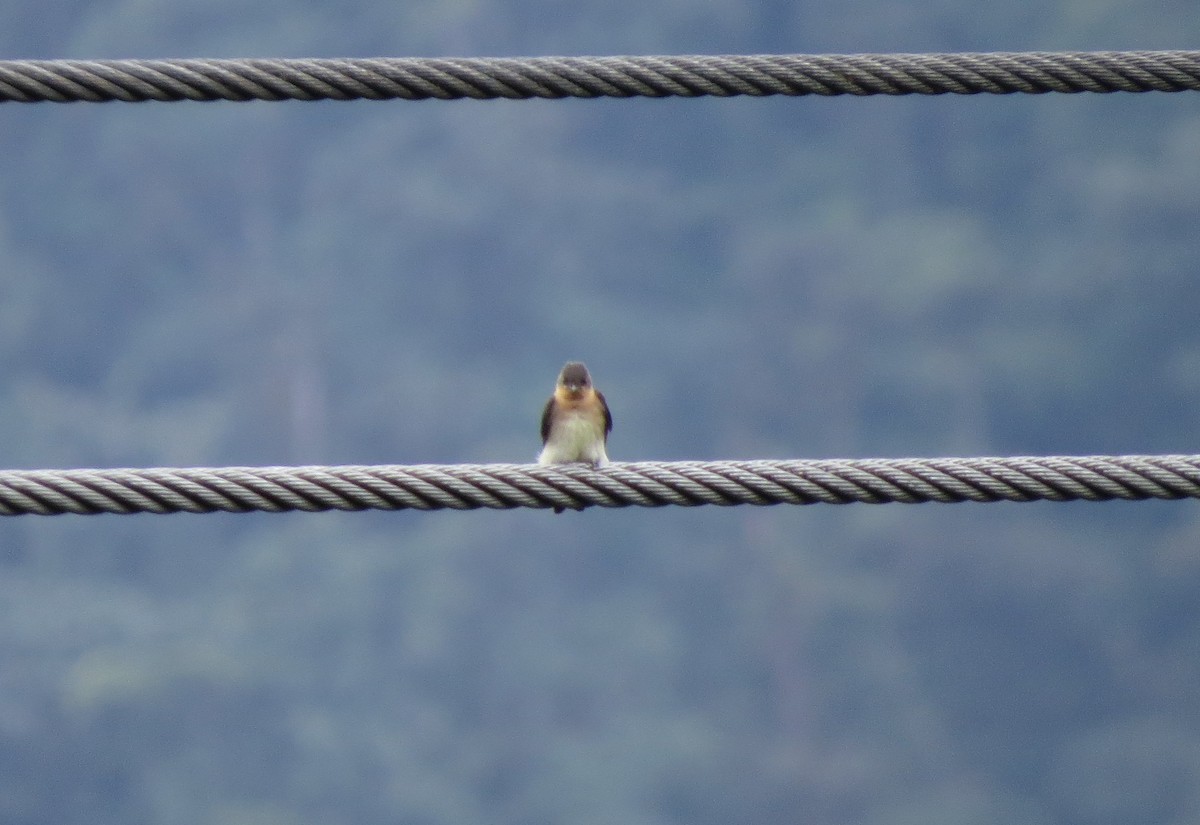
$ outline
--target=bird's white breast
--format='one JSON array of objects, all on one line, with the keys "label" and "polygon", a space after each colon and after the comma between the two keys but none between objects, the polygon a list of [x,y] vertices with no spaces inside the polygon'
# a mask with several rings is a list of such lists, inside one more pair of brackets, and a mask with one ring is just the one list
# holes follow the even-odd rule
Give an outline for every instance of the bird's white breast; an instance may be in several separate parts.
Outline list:
[{"label": "bird's white breast", "polygon": [[567,463],[584,461],[599,465],[608,463],[605,447],[603,424],[598,425],[594,414],[590,414],[582,410],[569,410],[561,413],[554,421],[547,441],[538,459],[541,464]]}]

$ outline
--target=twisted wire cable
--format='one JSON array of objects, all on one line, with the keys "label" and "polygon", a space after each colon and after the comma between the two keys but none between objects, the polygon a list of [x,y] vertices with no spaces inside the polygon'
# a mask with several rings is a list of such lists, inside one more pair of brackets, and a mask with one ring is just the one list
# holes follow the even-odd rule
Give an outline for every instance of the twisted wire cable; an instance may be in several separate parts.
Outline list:
[{"label": "twisted wire cable", "polygon": [[0,471],[0,515],[21,515],[323,511],[560,508],[580,510],[590,507],[809,504],[1035,501],[1090,501],[1200,498],[1200,455],[1131,455],[1123,456],[710,461],[613,463],[599,470],[585,464],[552,466],[499,464],[32,470]]},{"label": "twisted wire cable", "polygon": [[1200,51],[1040,52],[812,55],[736,55],[482,58],[12,60],[0,61],[0,102],[332,100],[498,99],[631,97],[903,95],[1182,91],[1200,89]]}]

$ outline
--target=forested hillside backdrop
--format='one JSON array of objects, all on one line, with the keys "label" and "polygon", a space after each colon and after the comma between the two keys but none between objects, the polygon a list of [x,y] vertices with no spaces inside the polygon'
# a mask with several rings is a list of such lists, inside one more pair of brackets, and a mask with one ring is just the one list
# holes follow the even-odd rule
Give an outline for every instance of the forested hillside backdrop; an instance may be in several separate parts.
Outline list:
[{"label": "forested hillside backdrop", "polygon": [[[612,406],[614,460],[1200,452],[1200,94],[832,99],[10,105],[0,106],[0,465],[6,468],[531,461],[538,451],[538,413],[564,360],[585,359]],[[16,825],[322,825],[326,823],[859,824],[1183,823],[1200,817],[1200,508],[1190,502],[495,512],[17,518],[0,521],[0,822]],[[802,2],[445,3],[12,0],[0,15],[0,58],[534,55],[1182,48],[1200,23],[1194,4]]]}]

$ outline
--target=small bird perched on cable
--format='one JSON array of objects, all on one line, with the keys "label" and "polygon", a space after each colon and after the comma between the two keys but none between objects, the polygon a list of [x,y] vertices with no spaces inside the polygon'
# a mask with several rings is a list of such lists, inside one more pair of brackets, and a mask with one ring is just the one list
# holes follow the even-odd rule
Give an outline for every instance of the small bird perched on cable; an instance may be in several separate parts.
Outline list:
[{"label": "small bird perched on cable", "polygon": [[[541,434],[544,445],[537,462],[543,465],[566,463],[586,462],[598,469],[609,462],[606,450],[607,437],[612,428],[612,418],[603,394],[594,388],[589,372],[583,363],[572,361],[566,363],[559,375],[554,393],[546,403],[541,420]],[[562,512],[563,508],[556,506],[555,513]]]},{"label": "small bird perched on cable", "polygon": [[587,462],[598,468],[608,463],[606,448],[607,437],[612,428],[612,418],[603,394],[594,388],[589,372],[583,363],[572,361],[565,364],[559,375],[554,393],[544,407],[541,422],[541,434],[544,445],[537,462],[544,465],[564,463]]}]

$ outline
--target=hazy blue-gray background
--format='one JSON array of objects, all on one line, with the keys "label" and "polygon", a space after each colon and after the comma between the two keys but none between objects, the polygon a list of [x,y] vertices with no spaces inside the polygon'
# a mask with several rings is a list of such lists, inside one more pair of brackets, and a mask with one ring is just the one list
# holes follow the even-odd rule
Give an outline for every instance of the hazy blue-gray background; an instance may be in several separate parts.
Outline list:
[{"label": "hazy blue-gray background", "polygon": [[[1200,95],[1131,96],[507,102],[7,105],[0,109],[0,466],[49,467],[530,460],[537,452],[537,414],[564,359],[584,358],[613,406],[615,460],[1196,451],[1200,389]],[[633,511],[14,519],[0,522],[0,822],[24,824],[611,823],[1185,823],[1200,816],[1200,511],[1185,502]],[[1194,3],[681,2],[213,2],[12,0],[0,14],[2,57],[360,56],[1190,48],[1200,20]]]}]

